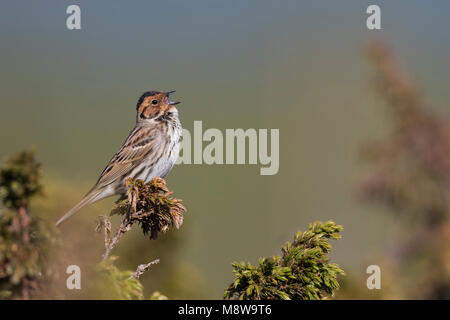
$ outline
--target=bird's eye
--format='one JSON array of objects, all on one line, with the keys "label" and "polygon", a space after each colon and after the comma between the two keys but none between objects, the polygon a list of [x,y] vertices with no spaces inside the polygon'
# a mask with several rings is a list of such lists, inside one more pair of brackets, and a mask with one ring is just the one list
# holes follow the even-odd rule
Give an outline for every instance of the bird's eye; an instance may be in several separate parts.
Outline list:
[{"label": "bird's eye", "polygon": [[159,102],[156,100],[152,100],[151,104],[152,103],[154,105],[155,105]]}]

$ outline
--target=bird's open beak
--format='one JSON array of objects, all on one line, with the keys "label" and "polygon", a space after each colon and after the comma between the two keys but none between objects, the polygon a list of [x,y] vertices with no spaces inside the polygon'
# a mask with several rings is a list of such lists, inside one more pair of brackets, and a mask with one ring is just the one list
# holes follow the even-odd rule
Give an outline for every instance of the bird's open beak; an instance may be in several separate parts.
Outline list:
[{"label": "bird's open beak", "polygon": [[[177,102],[172,101],[168,101],[168,104],[171,105],[176,105],[180,103],[181,102],[175,101]],[[177,92],[174,90],[172,91],[166,92],[166,97],[169,98],[170,94],[175,93],[173,92]]]}]

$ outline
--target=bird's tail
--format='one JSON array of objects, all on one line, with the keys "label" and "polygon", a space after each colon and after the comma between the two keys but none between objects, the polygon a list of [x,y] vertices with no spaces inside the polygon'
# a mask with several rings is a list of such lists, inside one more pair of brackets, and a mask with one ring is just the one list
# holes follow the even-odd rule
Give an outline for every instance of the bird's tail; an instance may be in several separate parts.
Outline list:
[{"label": "bird's tail", "polygon": [[99,200],[98,196],[102,192],[100,191],[96,192],[90,192],[76,205],[70,210],[61,218],[56,222],[56,227],[57,227],[63,222],[69,218],[77,212],[82,208],[87,205],[97,201],[98,200]]}]

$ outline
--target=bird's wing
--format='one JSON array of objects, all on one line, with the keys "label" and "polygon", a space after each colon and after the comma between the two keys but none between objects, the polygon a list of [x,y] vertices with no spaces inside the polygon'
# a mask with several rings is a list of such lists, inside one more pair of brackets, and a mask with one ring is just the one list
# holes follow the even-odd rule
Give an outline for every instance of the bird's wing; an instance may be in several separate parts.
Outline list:
[{"label": "bird's wing", "polygon": [[161,142],[162,136],[156,128],[135,127],[124,142],[119,150],[110,161],[101,174],[96,184],[93,189],[99,189],[105,187],[128,174],[135,168],[136,163],[137,163],[147,156],[151,156],[156,159],[160,153],[158,146]]},{"label": "bird's wing", "polygon": [[103,171],[95,185],[77,205],[68,212],[57,222],[56,227],[78,211],[83,207],[104,197],[102,194],[105,187],[129,174],[135,167],[137,162],[148,156],[156,160],[161,156],[162,148],[158,148],[163,138],[156,128],[146,128],[137,126],[132,130],[127,138],[124,142],[119,150],[114,156]]}]

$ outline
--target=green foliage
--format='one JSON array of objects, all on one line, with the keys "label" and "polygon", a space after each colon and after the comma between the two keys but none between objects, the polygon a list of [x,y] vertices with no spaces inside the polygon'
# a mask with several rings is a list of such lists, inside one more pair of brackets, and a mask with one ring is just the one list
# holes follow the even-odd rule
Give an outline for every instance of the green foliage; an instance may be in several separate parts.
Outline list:
[{"label": "green foliage", "polygon": [[[122,271],[114,265],[114,261],[119,258],[115,256],[112,256],[96,265],[94,272],[94,282],[88,290],[90,295],[94,298],[98,299],[100,297],[107,299],[130,300],[144,300],[144,288],[139,279],[135,277],[135,272],[127,270],[128,271]],[[169,298],[157,291],[155,291],[148,300],[166,300]]]},{"label": "green foliage", "polygon": [[1,194],[3,204],[8,208],[18,209],[19,207],[28,205],[30,198],[42,192],[42,185],[40,184],[41,172],[41,164],[36,162],[34,156],[35,152],[32,150],[18,153],[7,160],[0,172],[0,196]]},{"label": "green foliage", "polygon": [[178,229],[181,225],[183,221],[183,214],[186,210],[184,206],[180,203],[181,200],[170,197],[173,192],[168,190],[164,180],[160,178],[155,178],[146,184],[141,180],[128,179],[126,183],[128,188],[127,193],[117,201],[110,215],[119,214],[124,215],[129,214],[129,224],[139,223],[144,233],[149,234],[151,239],[156,239],[159,232],[167,232],[173,225]]},{"label": "green foliage", "polygon": [[113,263],[118,257],[109,257],[108,259],[101,262],[95,267],[98,274],[98,281],[102,284],[108,287],[103,287],[103,290],[108,293],[111,299],[116,299],[127,300],[136,299],[140,300],[144,299],[143,291],[143,287],[139,280],[132,277],[135,272],[129,271],[120,271]]},{"label": "green foliage", "polygon": [[4,208],[0,209],[0,299],[11,298],[30,298],[37,292],[41,290],[41,280],[52,270],[45,266],[47,248],[53,243],[53,233],[51,227],[42,221],[29,215],[28,206],[31,198],[43,191],[39,180],[41,167],[35,160],[33,151],[19,153],[7,160],[4,166],[0,171],[0,182],[1,198]]},{"label": "green foliage", "polygon": [[236,279],[227,289],[224,294],[224,298],[230,299],[253,300],[263,299],[304,300],[322,299],[327,296],[332,296],[335,290],[339,288],[339,284],[337,280],[337,275],[344,275],[344,271],[337,265],[330,263],[327,254],[331,251],[331,246],[328,242],[329,239],[339,239],[343,227],[331,221],[323,223],[319,222],[309,225],[309,229],[304,232],[299,231],[294,237],[294,241],[282,247],[282,257],[260,258],[257,268],[248,263],[232,263]]}]

